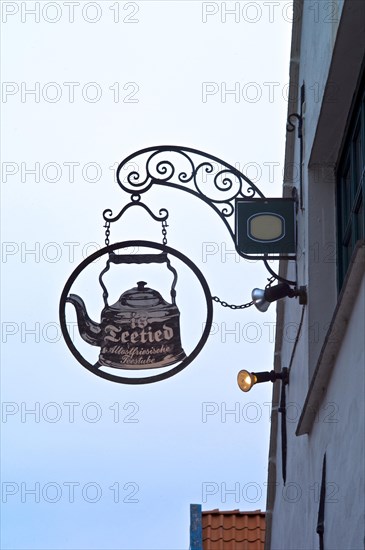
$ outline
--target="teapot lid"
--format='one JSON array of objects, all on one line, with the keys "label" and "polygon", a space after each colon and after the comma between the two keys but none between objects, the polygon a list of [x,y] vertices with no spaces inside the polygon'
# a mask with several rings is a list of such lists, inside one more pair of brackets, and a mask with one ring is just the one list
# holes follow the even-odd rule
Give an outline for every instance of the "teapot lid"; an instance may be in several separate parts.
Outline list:
[{"label": "teapot lid", "polygon": [[119,302],[123,305],[129,306],[135,308],[151,307],[161,305],[169,305],[163,298],[160,293],[153,289],[144,286],[147,284],[145,281],[138,281],[136,287],[126,291],[120,296]]}]

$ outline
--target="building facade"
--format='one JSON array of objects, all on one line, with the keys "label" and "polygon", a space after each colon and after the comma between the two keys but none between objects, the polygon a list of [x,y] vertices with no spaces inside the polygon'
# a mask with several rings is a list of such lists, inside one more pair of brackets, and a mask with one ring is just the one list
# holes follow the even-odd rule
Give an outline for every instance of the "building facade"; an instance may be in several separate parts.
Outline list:
[{"label": "building facade", "polygon": [[280,382],[274,383],[270,443],[265,548],[273,550],[311,550],[318,549],[359,550],[365,547],[365,351],[364,201],[365,189],[365,78],[364,63],[365,41],[365,2],[361,0],[308,1],[294,0],[294,16],[290,70],[290,93],[288,115],[292,115],[287,136],[283,196],[297,197],[297,261],[280,262],[280,276],[307,287],[308,304],[301,306],[296,298],[278,301],[274,369],[279,372],[284,367],[289,368],[289,383],[286,387],[286,408],[283,412]]}]

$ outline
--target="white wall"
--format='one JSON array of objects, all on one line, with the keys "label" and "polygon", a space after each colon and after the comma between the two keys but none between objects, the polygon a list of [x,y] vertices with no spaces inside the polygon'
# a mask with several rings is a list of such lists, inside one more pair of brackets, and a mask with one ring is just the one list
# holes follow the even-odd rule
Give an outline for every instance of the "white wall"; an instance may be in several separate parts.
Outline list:
[{"label": "white wall", "polygon": [[297,423],[297,403],[293,398],[293,389],[299,382],[295,369],[289,384],[287,417],[288,439],[287,479],[285,488],[282,484],[280,454],[280,415],[279,418],[277,480],[278,484],[273,514],[271,550],[312,550],[318,547],[318,536],[316,530],[323,457],[325,452],[327,459],[327,495],[325,507],[325,548],[333,550],[361,550],[364,546],[364,471],[365,459],[364,426],[365,411],[363,398],[365,383],[364,319],[365,303],[365,277],[363,277],[361,287],[357,297],[339,353],[335,361],[333,372],[328,384],[326,395],[319,409],[317,418],[309,435],[295,437],[295,430]]},{"label": "white wall", "polygon": [[[307,285],[308,299],[287,387],[287,479],[284,487],[281,474],[281,415],[273,409],[279,420],[272,422],[271,445],[274,455],[270,457],[269,484],[277,482],[276,491],[268,495],[267,511],[270,523],[266,548],[273,550],[313,550],[320,547],[316,531],[323,460],[325,452],[327,459],[327,489],[324,544],[326,550],[359,550],[364,548],[365,485],[364,481],[365,461],[364,435],[365,431],[365,355],[364,348],[365,276],[357,284],[357,297],[348,314],[348,323],[337,354],[333,359],[323,398],[318,404],[317,417],[308,434],[297,436],[296,432],[309,390],[315,381],[313,377],[337,303],[335,244],[336,240],[334,163],[338,156],[354,91],[360,70],[363,44],[356,34],[362,25],[359,16],[365,4],[354,0],[330,2],[309,2],[304,0],[301,25],[294,26],[294,31],[299,35],[300,47],[291,63],[299,63],[298,89],[305,81],[306,95],[304,115],[303,210],[298,213],[298,243],[300,252],[296,266],[289,262],[287,279],[297,278],[299,285]],[[282,367],[289,367],[293,352],[293,328],[299,328],[302,310],[297,300],[287,300],[278,310],[277,342],[283,341],[276,349]],[[285,163],[299,163],[299,140],[295,139],[293,151],[288,145]],[[328,99],[340,89],[332,104]]]}]

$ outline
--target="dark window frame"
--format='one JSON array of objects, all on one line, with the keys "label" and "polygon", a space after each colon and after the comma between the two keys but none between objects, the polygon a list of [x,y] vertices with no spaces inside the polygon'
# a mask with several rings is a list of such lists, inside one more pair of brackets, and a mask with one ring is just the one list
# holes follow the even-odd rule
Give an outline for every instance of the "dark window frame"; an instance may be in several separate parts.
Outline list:
[{"label": "dark window frame", "polygon": [[336,173],[337,221],[338,291],[341,290],[345,277],[351,261],[351,257],[358,241],[365,238],[365,209],[364,205],[365,191],[365,72],[363,72],[360,85],[354,102],[351,116]]}]

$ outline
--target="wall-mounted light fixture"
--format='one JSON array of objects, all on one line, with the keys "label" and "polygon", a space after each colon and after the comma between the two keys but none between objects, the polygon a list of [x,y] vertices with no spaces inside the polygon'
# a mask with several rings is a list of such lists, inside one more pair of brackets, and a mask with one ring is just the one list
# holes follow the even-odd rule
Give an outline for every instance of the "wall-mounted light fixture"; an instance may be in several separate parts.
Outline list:
[{"label": "wall-mounted light fixture", "polygon": [[288,283],[280,283],[274,286],[269,286],[264,289],[255,288],[252,292],[252,299],[257,309],[262,312],[266,312],[271,303],[280,299],[287,297],[293,298],[294,297],[299,297],[299,303],[302,305],[307,303],[307,299],[306,288],[303,286],[299,287],[299,289],[294,289],[290,287]]},{"label": "wall-mounted light fixture", "polygon": [[267,382],[269,381],[274,382],[277,380],[282,380],[281,389],[280,405],[278,411],[281,415],[281,438],[282,460],[282,473],[284,484],[285,486],[286,478],[286,468],[287,446],[286,417],[286,386],[289,382],[289,368],[283,367],[281,372],[276,372],[273,370],[269,372],[259,372],[255,373],[242,370],[238,373],[237,378],[238,386],[242,391],[247,392],[257,383]]},{"label": "wall-mounted light fixture", "polygon": [[289,378],[288,369],[283,367],[282,372],[278,373],[273,370],[269,372],[263,372],[251,373],[246,370],[241,370],[238,374],[237,379],[238,385],[242,391],[247,392],[257,383],[268,382],[274,382],[279,379],[281,380],[284,385],[288,384]]}]

